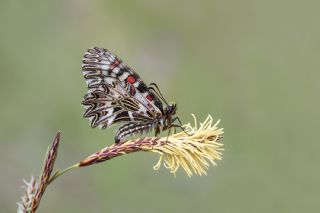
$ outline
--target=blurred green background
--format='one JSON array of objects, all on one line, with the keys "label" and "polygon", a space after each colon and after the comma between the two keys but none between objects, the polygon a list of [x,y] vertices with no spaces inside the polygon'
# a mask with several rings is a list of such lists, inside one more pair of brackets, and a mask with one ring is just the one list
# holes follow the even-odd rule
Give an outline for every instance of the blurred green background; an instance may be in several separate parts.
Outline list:
[{"label": "blurred green background", "polygon": [[165,168],[155,172],[152,168],[158,158],[156,154],[140,153],[124,156],[105,163],[73,171],[59,179],[49,187],[39,208],[39,212],[245,212],[320,212],[319,157],[320,144],[318,137],[320,115],[319,111],[320,97],[319,71],[320,37],[320,1],[265,0],[195,1],[158,1],[154,0],[124,1],[89,1],[81,0],[61,1],[43,1],[1,0],[0,5],[0,57],[1,67],[0,88],[1,102],[0,119],[0,163],[1,167],[0,204],[1,212],[14,212],[22,194],[22,179],[39,173],[45,151],[58,130],[62,130],[62,140],[56,167],[65,168],[108,144],[112,144],[115,127],[108,130],[91,129],[88,120],[82,118],[83,109],[80,103],[87,89],[81,73],[82,56],[86,49],[93,46],[105,47],[113,51],[140,74],[147,83],[157,82],[167,100],[177,102],[179,115],[183,122],[192,121],[191,113],[195,113],[200,121],[209,113],[216,119],[222,118],[220,126],[225,128],[225,150],[223,160],[218,162],[218,166],[210,168],[207,176],[189,178],[180,171],[175,179]]}]

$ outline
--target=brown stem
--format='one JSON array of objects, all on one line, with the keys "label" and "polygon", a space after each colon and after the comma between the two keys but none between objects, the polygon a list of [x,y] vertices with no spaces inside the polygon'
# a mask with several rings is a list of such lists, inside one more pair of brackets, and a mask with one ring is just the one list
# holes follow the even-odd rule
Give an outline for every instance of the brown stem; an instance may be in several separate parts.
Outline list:
[{"label": "brown stem", "polygon": [[111,146],[105,148],[86,158],[79,163],[79,167],[83,167],[102,162],[106,161],[118,156],[135,152],[142,151],[146,151],[153,148],[151,147],[158,143],[159,143],[158,138],[146,138],[142,139],[138,139],[135,141],[130,141],[111,145]]}]

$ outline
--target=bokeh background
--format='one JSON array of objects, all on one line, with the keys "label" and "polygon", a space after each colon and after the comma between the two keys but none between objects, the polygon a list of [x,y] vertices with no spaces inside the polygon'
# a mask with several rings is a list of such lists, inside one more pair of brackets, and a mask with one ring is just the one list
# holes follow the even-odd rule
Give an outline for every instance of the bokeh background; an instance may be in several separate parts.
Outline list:
[{"label": "bokeh background", "polygon": [[112,142],[116,126],[108,130],[90,129],[88,120],[82,119],[83,109],[80,103],[86,91],[86,86],[81,73],[82,56],[87,47],[98,46],[108,48],[117,54],[140,74],[147,83],[157,82],[167,100],[177,102],[179,115],[183,122],[192,121],[191,113],[195,113],[200,121],[210,113],[216,119],[222,118],[220,126],[225,128],[225,150],[223,160],[218,162],[218,166],[210,168],[207,176],[189,178],[180,171],[175,179],[165,168],[155,172],[152,168],[158,158],[157,154],[141,153],[124,156],[105,163],[73,171],[59,179],[47,190],[38,212],[252,212],[320,212],[319,132],[320,64],[320,1],[301,1],[290,0],[168,1],[147,0],[131,1],[101,1],[70,0],[45,1],[1,0],[0,5],[0,93],[1,99],[0,122],[0,204],[1,212],[14,212],[22,194],[22,178],[29,179],[31,174],[37,175],[40,171],[44,154],[58,129],[62,131],[62,140],[56,167],[65,168]]}]

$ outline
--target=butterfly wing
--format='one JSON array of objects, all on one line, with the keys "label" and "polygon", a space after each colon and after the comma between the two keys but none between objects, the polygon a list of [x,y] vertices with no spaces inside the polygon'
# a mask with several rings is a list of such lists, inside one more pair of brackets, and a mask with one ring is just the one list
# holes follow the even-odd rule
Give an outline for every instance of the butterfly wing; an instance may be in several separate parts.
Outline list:
[{"label": "butterfly wing", "polygon": [[84,116],[90,119],[92,128],[99,126],[103,128],[106,128],[115,123],[120,122],[150,122],[163,113],[163,107],[161,102],[153,92],[149,90],[138,74],[122,62],[116,55],[105,49],[95,47],[88,50],[84,55],[82,68],[84,77],[86,81],[89,90],[85,96],[82,103],[85,107],[85,111]]},{"label": "butterfly wing", "polygon": [[119,84],[119,82],[116,82],[111,85],[106,85],[107,91],[101,91],[97,90],[87,93],[82,103],[85,107],[85,111],[84,116],[90,119],[92,128],[99,126],[102,128],[106,128],[113,124],[118,122],[135,121],[139,121],[146,122],[152,120],[155,114],[147,108],[141,103],[133,98],[127,95],[123,88]]}]

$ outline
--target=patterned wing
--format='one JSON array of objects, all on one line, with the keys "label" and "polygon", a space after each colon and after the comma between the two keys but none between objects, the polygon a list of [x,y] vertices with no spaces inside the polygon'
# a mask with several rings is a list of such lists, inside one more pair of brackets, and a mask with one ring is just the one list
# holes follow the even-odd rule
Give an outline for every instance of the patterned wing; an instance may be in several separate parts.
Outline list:
[{"label": "patterned wing", "polygon": [[153,92],[148,90],[148,88],[136,72],[127,66],[115,55],[109,51],[104,49],[95,47],[88,50],[84,56],[82,70],[89,90],[85,96],[83,102],[82,102],[85,107],[85,111],[84,116],[90,119],[92,127],[98,127],[106,128],[114,123],[121,122],[146,122],[155,119],[159,114],[163,114],[163,107],[161,102]]}]

